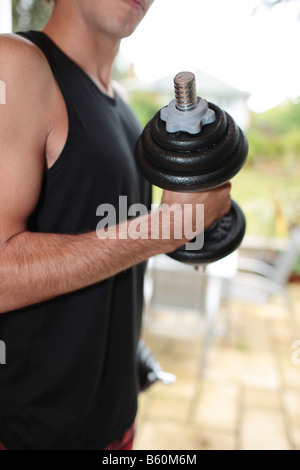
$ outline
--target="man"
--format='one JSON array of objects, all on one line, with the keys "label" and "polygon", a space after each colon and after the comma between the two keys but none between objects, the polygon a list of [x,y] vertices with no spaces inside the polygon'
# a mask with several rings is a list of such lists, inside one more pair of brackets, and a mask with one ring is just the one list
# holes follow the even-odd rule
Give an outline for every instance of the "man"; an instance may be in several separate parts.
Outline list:
[{"label": "man", "polygon": [[[188,241],[183,237],[163,239],[160,219],[150,212],[139,217],[141,235],[137,240],[128,236],[129,221],[124,220],[116,227],[117,237],[96,236],[97,206],[105,203],[112,204],[118,212],[119,196],[127,196],[129,205],[140,202],[149,206],[149,185],[140,178],[134,163],[134,149],[141,130],[127,107],[110,84],[111,69],[122,38],[131,34],[147,12],[154,0],[57,0],[52,16],[42,32],[2,36],[0,42],[0,78],[6,85],[6,104],[0,107],[0,207],[1,215],[0,238],[0,339],[5,342],[7,355],[6,365],[0,367],[0,440],[2,447],[11,450],[98,450],[117,447],[117,442],[130,436],[136,413],[137,387],[135,356],[140,331],[144,261],[155,254],[171,252]],[[221,188],[199,194],[163,193],[164,210],[175,202],[180,206],[205,204],[205,229],[230,209],[230,184]],[[175,223],[183,226],[183,218],[174,217]]]}]

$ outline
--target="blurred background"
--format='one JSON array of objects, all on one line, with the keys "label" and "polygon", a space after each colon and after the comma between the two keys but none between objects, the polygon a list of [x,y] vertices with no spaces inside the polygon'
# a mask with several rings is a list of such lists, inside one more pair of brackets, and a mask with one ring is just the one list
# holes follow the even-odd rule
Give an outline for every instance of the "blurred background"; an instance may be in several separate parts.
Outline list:
[{"label": "blurred background", "polygon": [[[246,213],[247,231],[242,246],[234,255],[199,272],[163,256],[151,260],[146,277],[143,337],[163,367],[177,376],[177,381],[169,387],[158,383],[141,395],[136,449],[300,449],[300,245],[299,241],[300,211],[300,69],[299,57],[300,31],[300,0],[209,0],[155,0],[147,16],[132,36],[123,41],[114,69],[113,78],[121,84],[143,127],[160,108],[173,99],[173,76],[183,70],[193,71],[196,75],[198,95],[225,109],[244,130],[248,138],[250,151],[246,165],[233,180],[232,195]],[[43,0],[0,0],[0,32],[42,28],[53,8]],[[154,187],[154,201],[159,200],[160,190]]]}]

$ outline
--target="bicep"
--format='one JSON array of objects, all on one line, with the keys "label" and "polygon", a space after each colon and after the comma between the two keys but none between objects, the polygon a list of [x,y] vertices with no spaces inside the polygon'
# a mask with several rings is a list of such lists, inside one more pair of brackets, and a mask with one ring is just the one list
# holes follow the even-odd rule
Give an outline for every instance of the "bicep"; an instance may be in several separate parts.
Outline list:
[{"label": "bicep", "polygon": [[2,136],[4,129],[0,129],[0,243],[3,243],[16,234],[26,229],[26,223],[28,218],[36,206],[40,191],[43,172],[43,167],[40,157],[33,152],[28,156],[28,150],[23,148],[20,140],[15,135],[15,139],[18,143],[11,141],[5,137],[5,144],[3,144]]},{"label": "bicep", "polygon": [[16,234],[26,230],[26,222],[36,205],[39,197],[44,169],[44,143],[45,139],[44,122],[37,100],[38,87],[34,86],[30,83],[31,77],[27,74],[22,75],[19,65],[6,66],[6,62],[0,69],[1,73],[0,79],[4,81],[6,86],[6,97],[5,104],[0,104],[0,243],[4,243]]}]

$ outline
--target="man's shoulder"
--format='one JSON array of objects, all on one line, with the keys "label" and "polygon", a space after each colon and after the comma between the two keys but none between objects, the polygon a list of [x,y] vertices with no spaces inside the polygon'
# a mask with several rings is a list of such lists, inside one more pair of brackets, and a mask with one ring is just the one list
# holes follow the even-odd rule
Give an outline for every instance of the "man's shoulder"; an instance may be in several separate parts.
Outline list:
[{"label": "man's shoulder", "polygon": [[38,140],[38,136],[43,136],[46,140],[49,124],[49,114],[53,104],[55,95],[56,85],[51,69],[46,58],[39,48],[27,40],[17,35],[0,35],[0,79],[4,84],[6,106],[1,106],[0,118],[2,130],[6,128],[7,135],[10,127],[18,126],[19,129],[22,126],[24,138],[32,134],[32,139]]},{"label": "man's shoulder", "polygon": [[0,34],[0,44],[1,58],[4,54],[5,59],[9,59],[13,61],[15,59],[30,58],[34,60],[38,60],[41,59],[38,49],[32,42],[19,35],[15,34]]},{"label": "man's shoulder", "polygon": [[30,41],[16,34],[0,34],[0,78],[5,79],[5,75],[12,80],[14,79],[24,79],[38,75],[41,86],[46,81],[51,79],[51,70],[45,57],[39,48]]}]

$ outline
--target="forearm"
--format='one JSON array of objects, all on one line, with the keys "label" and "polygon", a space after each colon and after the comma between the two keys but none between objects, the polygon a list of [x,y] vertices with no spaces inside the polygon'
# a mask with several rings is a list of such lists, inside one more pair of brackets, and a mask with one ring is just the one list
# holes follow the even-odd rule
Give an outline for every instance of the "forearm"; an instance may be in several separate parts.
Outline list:
[{"label": "forearm", "polygon": [[[230,185],[228,184],[209,192],[185,194],[175,196],[181,204],[175,204],[177,213],[172,216],[174,193],[165,194],[163,202],[158,210],[135,219],[135,226],[139,226],[139,231],[131,230],[132,221],[125,222],[116,227],[112,227],[105,231],[105,239],[99,237],[104,231],[86,233],[75,235],[33,233],[25,231],[10,237],[7,241],[0,244],[0,313],[4,313],[72,292],[102,281],[157,254],[171,252],[194,237],[190,233],[186,235],[183,227],[189,218],[193,221],[192,226],[196,233],[200,233],[230,209]],[[196,204],[205,204],[205,220],[193,216]],[[171,228],[167,239],[163,230],[167,223]],[[177,236],[179,226],[181,235]]]},{"label": "forearm", "polygon": [[77,235],[66,235],[23,232],[11,238],[2,248],[0,254],[0,313],[6,312],[50,299],[94,284],[112,276],[161,252],[168,251],[168,240],[160,240],[159,233],[154,237],[149,236],[150,215],[140,218],[140,228],[141,236],[136,240],[131,239],[128,233],[129,222],[118,225],[115,239],[106,233],[107,239],[99,239],[95,231]]}]

